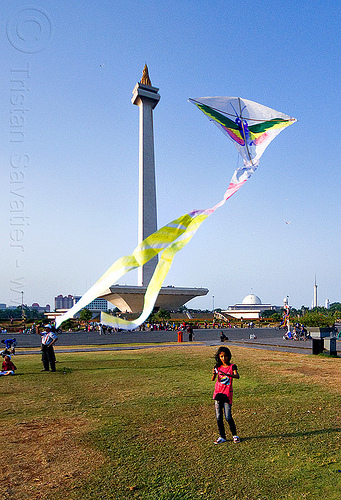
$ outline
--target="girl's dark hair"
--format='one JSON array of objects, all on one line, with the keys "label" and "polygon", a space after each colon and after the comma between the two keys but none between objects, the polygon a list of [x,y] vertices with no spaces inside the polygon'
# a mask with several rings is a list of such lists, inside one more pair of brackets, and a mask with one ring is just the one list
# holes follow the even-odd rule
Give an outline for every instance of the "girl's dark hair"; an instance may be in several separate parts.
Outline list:
[{"label": "girl's dark hair", "polygon": [[232,355],[231,356],[231,351],[226,347],[219,347],[215,355],[215,359],[216,363],[215,367],[217,368],[222,365],[222,363],[219,356],[223,352],[227,355],[228,359],[228,362],[230,362]]}]

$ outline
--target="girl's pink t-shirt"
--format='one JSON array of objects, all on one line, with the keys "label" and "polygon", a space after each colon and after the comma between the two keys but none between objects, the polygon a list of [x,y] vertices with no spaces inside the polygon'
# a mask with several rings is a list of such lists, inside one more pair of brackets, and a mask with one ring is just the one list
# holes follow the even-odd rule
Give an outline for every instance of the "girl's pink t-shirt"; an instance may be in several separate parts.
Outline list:
[{"label": "girl's pink t-shirt", "polygon": [[230,404],[232,404],[233,392],[232,383],[233,379],[225,374],[233,374],[233,370],[237,369],[236,365],[230,364],[229,366],[225,367],[221,365],[221,366],[215,369],[217,372],[217,377],[216,381],[213,395],[213,399],[215,399],[216,395],[219,393],[226,395],[228,397]]}]

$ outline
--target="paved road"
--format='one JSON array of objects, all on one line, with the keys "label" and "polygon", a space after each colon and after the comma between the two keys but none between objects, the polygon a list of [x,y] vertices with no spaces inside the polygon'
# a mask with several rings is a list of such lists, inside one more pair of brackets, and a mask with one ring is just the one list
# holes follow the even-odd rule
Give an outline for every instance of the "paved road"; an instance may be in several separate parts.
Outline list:
[{"label": "paved road", "polygon": [[[107,349],[114,350],[143,348],[142,347],[134,346],[127,347],[119,344],[148,344],[148,347],[156,346],[162,343],[170,344],[177,341],[177,332],[154,331],[156,332],[123,332],[104,335],[100,335],[94,332],[88,332],[76,333],[71,332],[60,334],[55,349],[57,353],[59,347],[69,347],[69,351],[90,350],[103,350]],[[289,341],[283,340],[283,332],[271,328],[257,329],[245,329],[223,329],[224,333],[230,339],[226,345],[241,345],[249,347],[289,352],[297,352],[311,354],[312,350],[312,341]],[[195,342],[199,342],[209,346],[220,345],[220,330],[204,329],[194,330],[195,336]],[[30,349],[35,349],[40,347],[40,336],[33,334],[29,335],[15,334],[18,343],[17,354],[24,353],[20,348]],[[188,336],[184,334],[184,346],[189,345],[188,340]],[[11,337],[8,335],[0,334],[0,340]],[[255,333],[258,339],[250,339],[250,333]],[[341,352],[341,342],[337,341],[337,349]]]},{"label": "paved road", "polygon": [[[177,331],[160,331],[148,332],[150,331],[140,332],[136,331],[132,332],[123,332],[101,335],[96,332],[84,332],[78,333],[69,332],[58,335],[58,346],[93,345],[99,346],[111,344],[150,343],[177,342]],[[222,329],[230,340],[248,340],[250,333],[256,333],[258,339],[282,339],[282,333],[273,329]],[[33,334],[26,335],[22,334],[0,334],[0,340],[13,337],[17,339],[18,347],[40,347],[40,336]],[[219,342],[220,338],[220,330],[204,329],[194,330],[196,341],[205,342],[215,341]],[[187,334],[184,334],[184,341],[188,340]]]}]

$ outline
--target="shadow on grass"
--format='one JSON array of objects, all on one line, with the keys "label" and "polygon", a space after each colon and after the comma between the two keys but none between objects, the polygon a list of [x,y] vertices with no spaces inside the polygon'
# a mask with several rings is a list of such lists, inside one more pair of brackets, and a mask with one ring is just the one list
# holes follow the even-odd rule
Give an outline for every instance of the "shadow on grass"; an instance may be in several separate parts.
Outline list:
[{"label": "shadow on grass", "polygon": [[[129,367],[129,366],[124,359],[125,364],[121,364],[122,360],[115,361],[111,360],[107,360],[103,363],[108,363],[108,366],[100,366],[88,367],[80,368],[80,367],[69,369],[70,371],[75,372],[86,372],[99,371],[112,370],[110,371],[117,370],[121,370]],[[161,371],[170,368],[174,369],[178,368],[182,368],[185,366],[182,364],[177,364],[179,365],[159,366],[154,368],[146,367],[139,367],[139,371],[143,372],[144,371],[149,371],[147,372],[159,370]],[[56,371],[61,372],[60,363]]]},{"label": "shadow on grass", "polygon": [[113,367],[105,367],[87,368],[81,369],[83,368],[75,368],[77,369],[71,368],[63,367],[62,369],[59,365],[55,372],[50,371],[52,370],[47,371],[43,370],[43,369],[31,372],[20,372],[15,374],[15,378],[30,375],[34,375],[50,373],[65,374],[70,374],[76,372],[80,372],[84,371],[87,372],[96,371],[113,370]]},{"label": "shadow on grass", "polygon": [[59,372],[67,371],[67,373],[76,372],[91,372],[98,371],[115,370],[119,369],[119,368],[111,366],[106,367],[102,366],[101,367],[97,367],[91,368],[92,367],[80,368],[72,368],[62,369],[59,367],[58,366],[57,372],[61,373]]},{"label": "shadow on grass", "polygon": [[328,429],[324,429],[304,432],[304,431],[288,433],[276,434],[265,435],[253,436],[243,437],[242,442],[249,441],[257,439],[261,439],[284,438],[294,438],[307,436],[314,436],[327,434],[341,432],[341,428],[332,428]]}]

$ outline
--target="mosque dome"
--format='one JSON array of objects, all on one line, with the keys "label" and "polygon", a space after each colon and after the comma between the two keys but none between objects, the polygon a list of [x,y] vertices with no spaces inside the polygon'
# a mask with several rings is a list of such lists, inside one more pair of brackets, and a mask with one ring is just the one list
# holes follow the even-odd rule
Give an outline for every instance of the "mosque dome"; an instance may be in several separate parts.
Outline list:
[{"label": "mosque dome", "polygon": [[257,296],[253,294],[249,294],[243,299],[242,304],[245,305],[260,305],[262,304],[261,299]]}]

